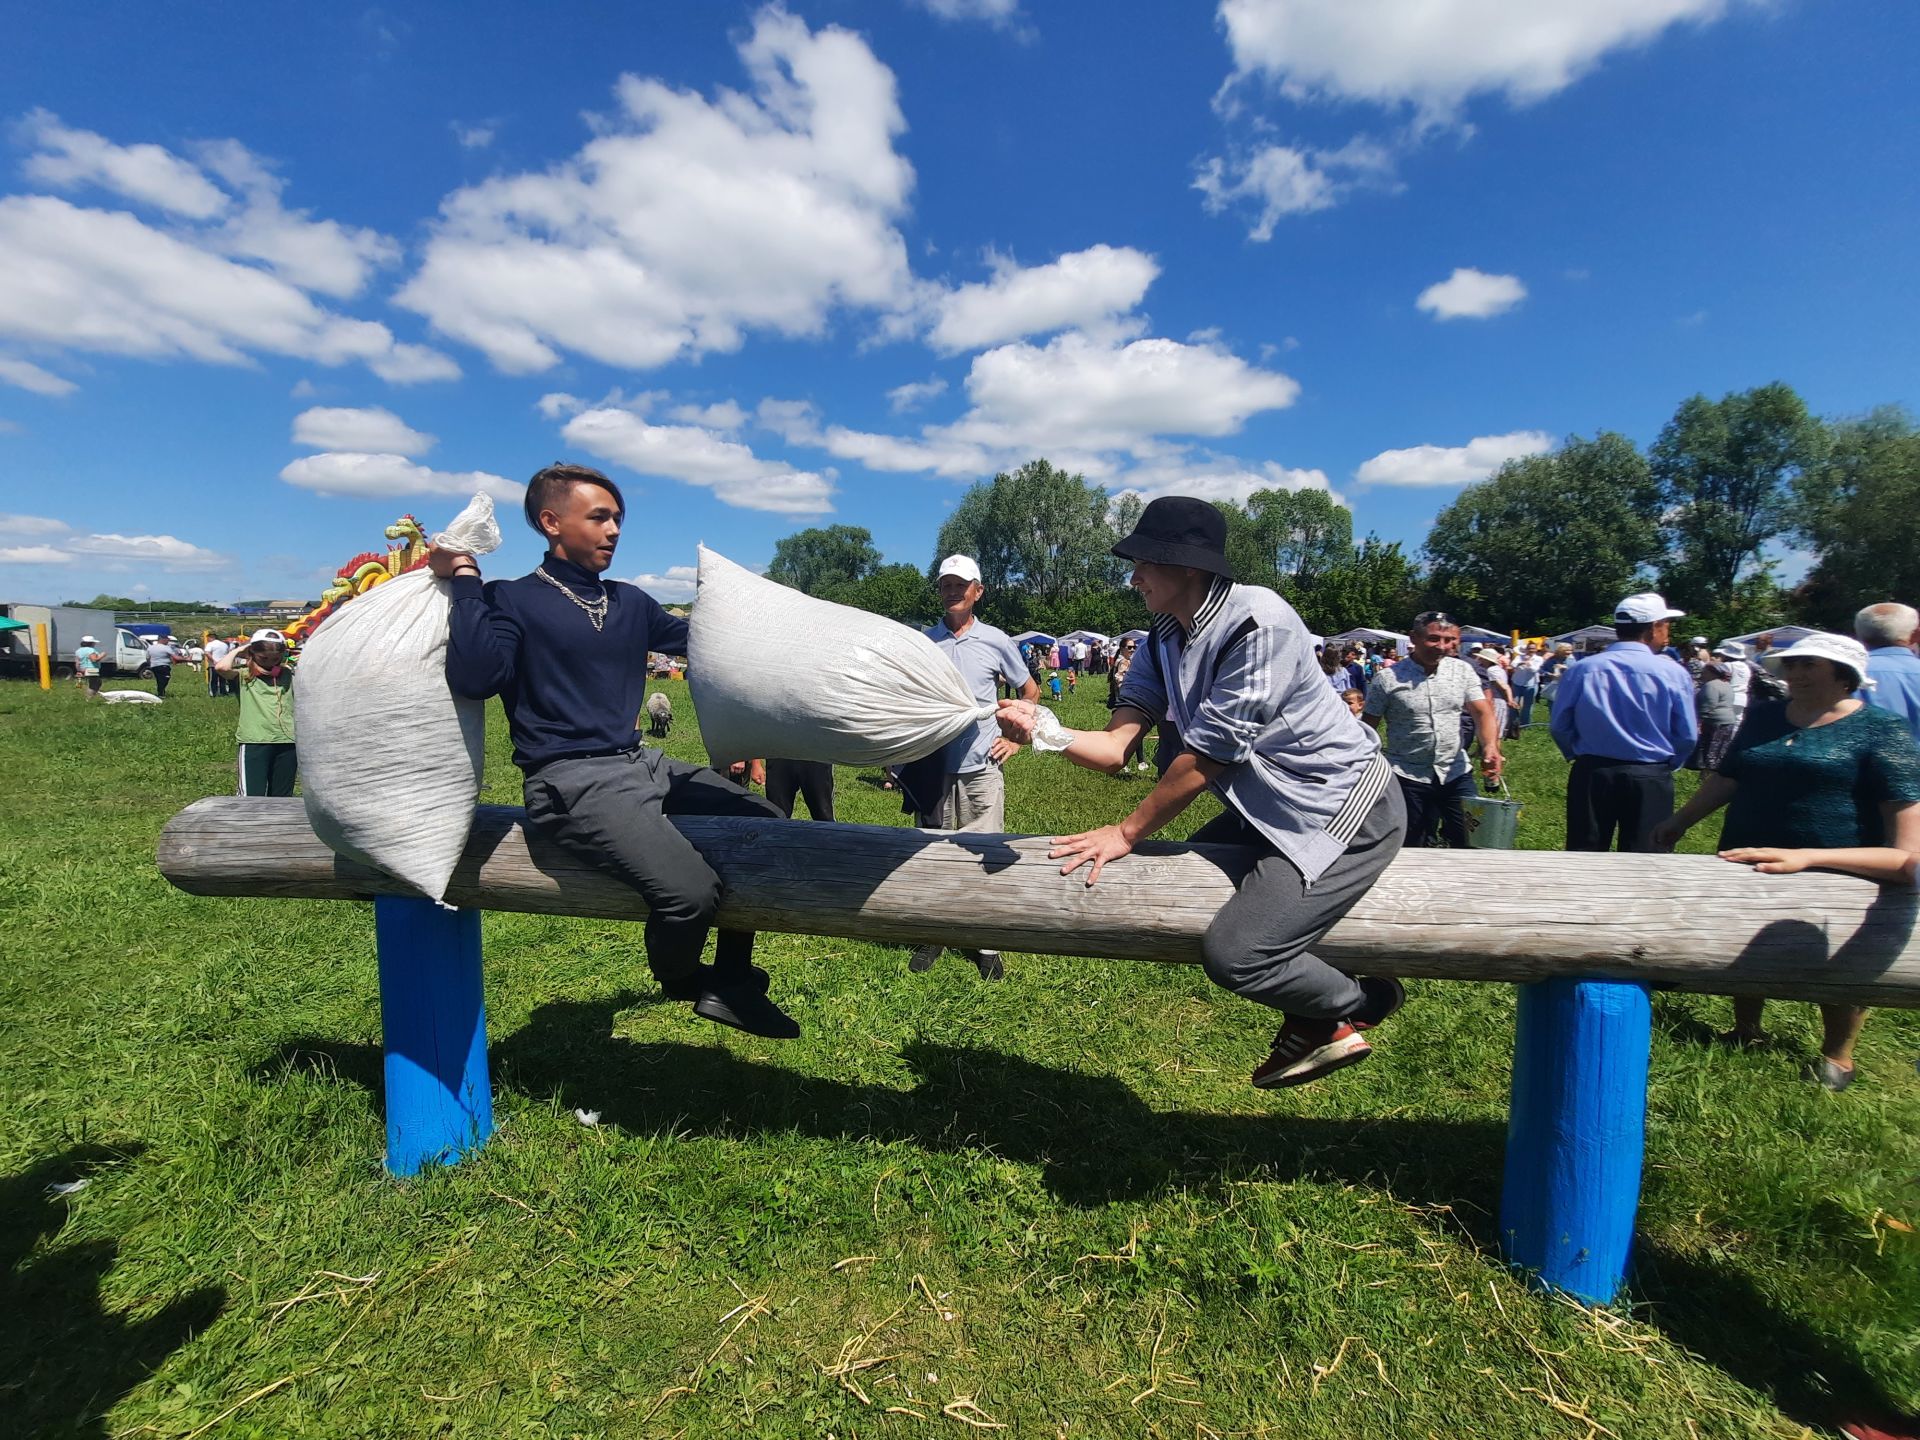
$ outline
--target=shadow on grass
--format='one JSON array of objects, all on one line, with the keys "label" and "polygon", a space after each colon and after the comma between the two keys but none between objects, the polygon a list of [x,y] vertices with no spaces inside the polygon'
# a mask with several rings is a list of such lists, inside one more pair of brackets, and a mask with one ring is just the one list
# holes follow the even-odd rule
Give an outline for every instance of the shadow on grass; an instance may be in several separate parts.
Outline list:
[{"label": "shadow on grass", "polygon": [[[919,1078],[911,1089],[810,1077],[704,1044],[639,1043],[611,1035],[614,1018],[644,999],[630,992],[582,1002],[555,1001],[539,1008],[521,1029],[492,1046],[495,1086],[601,1112],[603,1123],[644,1134],[662,1131],[737,1138],[776,1131],[826,1139],[905,1141],[935,1153],[985,1151],[1040,1167],[1046,1187],[1061,1202],[1082,1208],[1147,1196],[1170,1187],[1213,1190],[1247,1177],[1322,1176],[1381,1184],[1412,1203],[1454,1207],[1456,1219],[1476,1243],[1491,1249],[1504,1134],[1500,1125],[1392,1119],[1354,1120],[1154,1111],[1120,1080],[1043,1065],[993,1050],[914,1041],[901,1054]],[[379,1095],[383,1061],[378,1047],[305,1037],[288,1041],[252,1072],[256,1079],[274,1081],[290,1069],[357,1083]]]},{"label": "shadow on grass", "polygon": [[106,1309],[101,1297],[102,1279],[115,1263],[118,1246],[110,1240],[58,1246],[34,1257],[35,1247],[65,1224],[69,1201],[48,1192],[50,1186],[86,1179],[97,1170],[132,1159],[143,1147],[78,1146],[48,1157],[21,1174],[0,1179],[0,1257],[6,1269],[0,1284],[0,1410],[7,1433],[15,1435],[105,1437],[105,1414],[194,1334],[217,1318],[227,1299],[223,1287],[206,1287],[179,1297],[143,1320],[131,1321]]},{"label": "shadow on grass", "polygon": [[1658,1247],[1641,1245],[1634,1261],[1634,1288],[1646,1303],[1646,1318],[1679,1345],[1771,1400],[1792,1421],[1816,1430],[1834,1430],[1848,1422],[1865,1421],[1894,1436],[1920,1434],[1920,1417],[1899,1414],[1878,1384],[1840,1346],[1782,1310],[1740,1271]]}]

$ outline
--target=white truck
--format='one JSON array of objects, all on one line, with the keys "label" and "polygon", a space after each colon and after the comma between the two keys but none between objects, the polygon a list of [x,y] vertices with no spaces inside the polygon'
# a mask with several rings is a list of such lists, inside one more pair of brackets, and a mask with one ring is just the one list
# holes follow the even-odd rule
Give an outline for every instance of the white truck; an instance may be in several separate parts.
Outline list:
[{"label": "white truck", "polygon": [[55,675],[70,675],[74,668],[74,653],[84,635],[92,635],[102,653],[102,674],[140,675],[146,665],[146,646],[143,638],[118,626],[112,611],[76,607],[0,602],[0,615],[21,622],[26,628],[0,631],[0,670],[17,674],[37,675],[39,626],[46,626],[50,642],[49,662]]}]

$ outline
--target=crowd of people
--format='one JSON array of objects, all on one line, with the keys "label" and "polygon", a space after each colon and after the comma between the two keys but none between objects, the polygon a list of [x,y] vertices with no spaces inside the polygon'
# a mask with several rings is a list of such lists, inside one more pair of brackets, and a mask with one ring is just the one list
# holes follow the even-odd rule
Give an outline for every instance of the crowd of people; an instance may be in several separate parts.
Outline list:
[{"label": "crowd of people", "polygon": [[[1654,592],[1626,596],[1612,613],[1612,644],[1581,657],[1570,646],[1477,644],[1463,656],[1461,621],[1439,609],[1411,616],[1404,655],[1388,644],[1317,642],[1281,595],[1234,581],[1220,511],[1201,499],[1158,497],[1112,552],[1132,562],[1131,583],[1153,618],[1145,637],[1022,645],[978,616],[982,572],[969,555],[947,556],[938,569],[941,618],[925,630],[995,717],[895,774],[914,825],[953,832],[1006,829],[1004,763],[1030,742],[1109,775],[1142,768],[1145,740],[1158,732],[1156,779],[1122,821],[1056,839],[1050,854],[1088,883],[1210,790],[1225,806],[1192,839],[1245,846],[1256,858],[1204,935],[1203,965],[1216,984],[1279,1013],[1279,1030],[1251,1082],[1264,1088],[1300,1085],[1362,1060],[1406,996],[1394,978],[1346,975],[1313,953],[1318,940],[1364,896],[1401,846],[1467,845],[1469,800],[1505,779],[1504,748],[1547,703],[1551,738],[1571,764],[1565,812],[1568,850],[1660,852],[1724,807],[1721,858],[1774,874],[1821,868],[1911,887],[1920,846],[1920,613],[1892,601],[1863,608],[1853,636],[1809,634],[1786,648],[1694,637],[1684,654],[1670,642],[1679,611]],[[563,463],[532,477],[524,514],[548,549],[528,576],[483,582],[474,556],[434,548],[428,562],[453,593],[446,676],[456,694],[503,701],[532,831],[637,889],[647,902],[646,959],[664,992],[714,1021],[772,1038],[799,1034],[753,957],[753,933],[720,929],[712,962],[702,958],[721,898],[718,875],[670,822],[677,815],[792,816],[800,798],[815,819],[833,818],[833,767],[769,755],[722,774],[647,747],[640,732],[650,653],[685,654],[688,623],[630,584],[605,581],[626,512],[617,484],[597,470]],[[239,793],[291,795],[295,776],[294,667],[282,635],[268,629],[205,647],[211,693],[238,695]],[[1106,677],[1110,719],[1101,730],[1069,731],[1041,700],[1064,675]],[[1828,1005],[1816,1078],[1834,1090],[1850,1084],[1863,1010]],[[1741,1000],[1727,1042],[1760,1045],[1763,1001]],[[1676,811],[1674,776],[1689,764],[1703,774],[1695,794]],[[963,951],[985,980],[1006,974],[997,952]],[[916,973],[936,965],[944,947],[927,944],[908,957]]]}]

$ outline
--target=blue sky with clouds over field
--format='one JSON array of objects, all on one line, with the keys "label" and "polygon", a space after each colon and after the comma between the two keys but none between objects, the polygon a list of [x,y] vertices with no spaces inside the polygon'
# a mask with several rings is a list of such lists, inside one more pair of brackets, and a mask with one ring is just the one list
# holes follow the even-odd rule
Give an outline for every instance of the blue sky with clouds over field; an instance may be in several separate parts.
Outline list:
[{"label": "blue sky with clouds over field", "polygon": [[[1917,400],[1919,144],[1907,67],[1920,42],[1920,9],[1885,0],[1260,0],[1048,6],[1028,0],[818,0],[811,4],[32,7],[5,0],[0,109],[0,595],[21,599],[150,592],[204,597],[306,593],[403,510],[442,521],[477,487],[511,501],[534,468],[562,455],[604,465],[624,484],[632,511],[616,570],[684,600],[698,540],[760,566],[779,537],[812,522],[865,524],[891,558],[928,564],[938,524],[967,484],[1040,454],[1119,490],[1240,497],[1259,487],[1328,487],[1352,507],[1357,527],[1417,546],[1438,507],[1506,459],[1607,427],[1648,442],[1681,399],[1785,378],[1825,414]],[[512,528],[499,567],[530,565],[537,542]]]}]

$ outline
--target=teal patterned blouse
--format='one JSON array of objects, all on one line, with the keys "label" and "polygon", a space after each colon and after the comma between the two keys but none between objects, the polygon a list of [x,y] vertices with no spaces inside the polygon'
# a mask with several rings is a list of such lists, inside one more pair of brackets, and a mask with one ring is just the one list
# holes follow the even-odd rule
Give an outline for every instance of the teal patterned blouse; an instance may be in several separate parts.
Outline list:
[{"label": "teal patterned blouse", "polygon": [[1726,814],[1719,847],[1850,848],[1888,844],[1882,805],[1920,802],[1920,751],[1902,718],[1867,704],[1840,720],[1815,728],[1797,729],[1787,719],[1785,701],[1752,706],[1717,772],[1739,783]]}]

